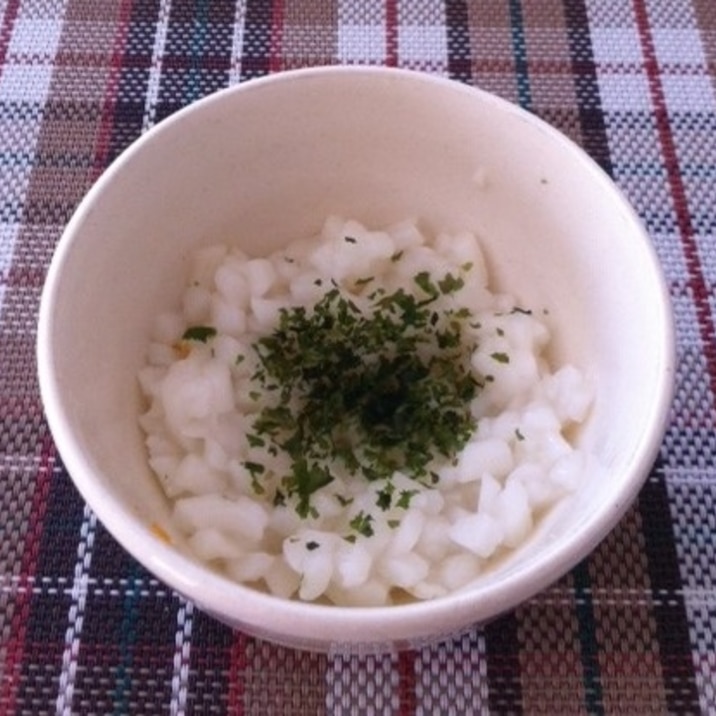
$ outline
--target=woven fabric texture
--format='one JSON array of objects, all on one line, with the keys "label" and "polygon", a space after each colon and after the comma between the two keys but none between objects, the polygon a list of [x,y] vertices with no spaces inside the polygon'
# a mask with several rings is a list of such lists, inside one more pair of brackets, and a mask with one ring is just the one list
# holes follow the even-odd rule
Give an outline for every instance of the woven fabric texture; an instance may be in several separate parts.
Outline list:
[{"label": "woven fabric texture", "polygon": [[[712,0],[264,0],[0,0],[0,714],[415,714],[679,714],[716,713],[716,6]],[[291,68],[338,63],[376,64],[418,69],[482,87],[534,112],[578,142],[616,180],[643,218],[664,267],[676,315],[678,347],[677,396],[659,457],[635,505],[594,553],[559,582],[514,611],[449,643],[386,657],[329,657],[284,649],[225,628],[155,580],[117,545],[81,500],[61,462],[42,414],[34,362],[38,305],[45,273],[58,238],[80,199],[109,163],[145,130],[192,101],[228,85]]]}]

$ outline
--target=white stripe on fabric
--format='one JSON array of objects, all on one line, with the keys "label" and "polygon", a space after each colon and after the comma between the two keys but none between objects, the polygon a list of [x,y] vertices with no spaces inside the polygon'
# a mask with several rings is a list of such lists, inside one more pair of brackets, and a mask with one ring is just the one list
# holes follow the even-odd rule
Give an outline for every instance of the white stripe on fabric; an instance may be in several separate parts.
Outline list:
[{"label": "white stripe on fabric", "polygon": [[439,713],[488,713],[488,688],[486,646],[484,636],[480,633],[474,632],[452,641],[419,651],[416,661],[416,713],[425,715]]},{"label": "white stripe on fabric", "polygon": [[[53,69],[53,65],[59,45],[66,3],[62,1],[53,2],[49,0],[39,3],[29,2],[22,5],[12,27],[5,64],[0,75],[0,103],[7,105],[33,105],[39,109],[43,106],[48,96]],[[30,161],[13,161],[12,172],[4,172],[5,180],[0,191],[0,239],[2,246],[0,253],[0,312],[3,307],[8,275],[12,262],[20,227],[20,221],[32,170]],[[24,157],[33,157],[43,119],[40,111],[34,112],[23,112],[22,152]],[[6,8],[4,3],[0,17],[4,16]],[[10,161],[10,157],[2,157],[4,162]]]},{"label": "white stripe on fabric", "polygon": [[245,2],[239,1],[237,5],[234,19],[229,74],[228,83],[230,86],[239,83],[241,76],[241,69],[242,65],[241,60],[243,52],[245,23],[246,9]]},{"label": "white stripe on fabric", "polygon": [[152,57],[146,93],[142,130],[144,132],[153,126],[156,120],[157,103],[160,89],[162,66],[162,58],[165,50],[171,7],[171,0],[161,0],[157,22],[154,45],[152,51]]},{"label": "white stripe on fabric", "polygon": [[447,29],[445,3],[440,0],[424,0],[418,4],[410,0],[401,0],[398,4],[398,64],[402,67],[447,75],[448,69]]},{"label": "white stripe on fabric", "polygon": [[183,716],[186,710],[189,676],[190,657],[194,607],[192,603],[182,599],[180,607],[177,613],[177,629],[175,635],[175,651],[173,661],[173,671],[171,687],[170,715],[175,716]]},{"label": "white stripe on fabric", "polygon": [[383,63],[386,55],[386,36],[384,3],[379,0],[370,0],[364,3],[357,3],[352,0],[340,0],[338,7],[338,31],[337,54],[339,62],[348,64],[353,63]]},{"label": "white stripe on fabric", "polygon": [[352,656],[335,656],[331,658],[326,670],[326,712],[336,716],[351,716],[355,714],[379,713],[384,714],[394,713],[399,706],[399,674],[397,668],[397,657],[389,655],[369,655],[364,657]]},{"label": "white stripe on fabric", "polygon": [[85,505],[77,553],[77,558],[74,569],[74,578],[71,593],[71,603],[67,618],[68,624],[65,634],[65,641],[58,684],[58,693],[56,701],[56,714],[63,716],[70,716],[73,712],[73,697],[76,673],[80,647],[80,641],[83,625],[91,562],[96,531],[96,515]]}]

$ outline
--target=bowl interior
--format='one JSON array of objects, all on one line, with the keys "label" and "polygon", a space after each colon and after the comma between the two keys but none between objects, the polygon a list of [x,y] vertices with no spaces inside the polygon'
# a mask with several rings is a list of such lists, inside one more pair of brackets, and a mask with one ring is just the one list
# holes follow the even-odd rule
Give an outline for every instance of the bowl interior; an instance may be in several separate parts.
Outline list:
[{"label": "bowl interior", "polygon": [[[655,455],[670,397],[673,342],[667,299],[655,257],[633,212],[598,168],[562,136],[520,110],[490,96],[447,81],[406,72],[340,68],[287,73],[219,93],[170,118],[137,142],[101,178],[70,221],[51,268],[42,305],[39,342],[40,379],[48,417],[62,456],[80,491],[120,542],[154,572],[224,620],[294,645],[405,640],[448,632],[471,621],[488,618],[544,587],[594,547],[632,501]],[[137,419],[141,403],[136,381],[155,315],[178,302],[185,278],[188,256],[198,245],[228,240],[261,255],[293,239],[316,233],[327,214],[340,214],[376,227],[414,216],[434,230],[474,229],[481,238],[496,289],[513,293],[526,307],[546,308],[553,333],[552,358],[582,366],[596,382],[596,404],[578,440],[597,455],[604,472],[538,531],[527,548],[494,569],[476,586],[481,596],[455,595],[448,610],[437,603],[371,612],[282,603],[226,583],[155,539],[148,527],[167,515],[167,506],[149,472]],[[321,613],[321,633],[295,617]],[[267,603],[272,606],[271,627],[265,623]]]}]

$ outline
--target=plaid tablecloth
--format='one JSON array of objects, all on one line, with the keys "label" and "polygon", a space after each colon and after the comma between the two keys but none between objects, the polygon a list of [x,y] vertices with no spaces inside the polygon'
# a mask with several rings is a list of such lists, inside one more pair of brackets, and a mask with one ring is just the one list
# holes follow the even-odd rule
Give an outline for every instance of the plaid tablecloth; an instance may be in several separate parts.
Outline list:
[{"label": "plaid tablecloth", "polygon": [[[716,713],[716,3],[712,0],[289,0],[230,2],[191,0],[0,0],[0,714],[420,713],[673,714]],[[46,269],[62,229],[86,190],[120,151],[146,129],[189,102],[229,84],[289,68],[330,63],[370,63],[415,68],[479,86],[527,108],[574,138],[616,179],[645,221],[663,264],[673,299],[678,331],[678,392],[659,458],[636,504],[599,548],[559,583],[504,617],[453,642],[386,657],[330,657],[287,650],[228,630],[158,583],[120,548],[79,498],[59,458],[43,417],[36,379],[34,353],[38,304]]]}]

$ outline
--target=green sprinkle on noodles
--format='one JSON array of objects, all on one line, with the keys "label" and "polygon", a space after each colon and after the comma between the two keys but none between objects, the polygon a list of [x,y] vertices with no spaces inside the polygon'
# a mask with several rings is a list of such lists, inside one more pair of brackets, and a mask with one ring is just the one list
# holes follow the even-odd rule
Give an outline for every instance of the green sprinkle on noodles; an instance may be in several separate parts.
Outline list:
[{"label": "green sprinkle on noodles", "polygon": [[[260,366],[253,377],[266,402],[253,422],[251,444],[261,441],[291,457],[291,469],[281,482],[286,498],[291,498],[299,515],[305,518],[315,514],[310,497],[333,480],[337,467],[369,481],[386,480],[376,495],[376,506],[384,512],[397,506],[406,509],[416,491],[402,491],[396,499],[391,478],[398,470],[424,487],[435,484],[434,464],[451,461],[471,437],[476,425],[469,406],[483,384],[473,376],[470,359],[476,345],[464,334],[472,313],[466,309],[441,309],[435,300],[462,288],[462,279],[448,274],[436,281],[425,271],[413,277],[417,296],[401,288],[391,293],[378,289],[369,297],[370,305],[361,309],[334,284],[313,307],[282,308],[277,329],[254,344]],[[351,527],[363,536],[372,529],[369,519]]]},{"label": "green sprinkle on noodles", "polygon": [[395,490],[395,487],[392,482],[387,482],[384,488],[377,493],[377,497],[376,504],[381,510],[385,511],[391,508],[393,494]]},{"label": "green sprinkle on noodles", "polygon": [[399,498],[396,503],[396,506],[404,509],[408,509],[410,505],[412,498],[420,491],[416,490],[402,490],[400,494]]},{"label": "green sprinkle on noodles", "polygon": [[266,440],[260,436],[252,434],[251,432],[246,435],[249,446],[254,447],[264,447],[266,444]]},{"label": "green sprinkle on noodles", "polygon": [[372,516],[361,511],[351,520],[349,524],[352,530],[365,537],[369,537],[373,536],[374,532],[372,525],[373,518]]},{"label": "green sprinkle on noodles", "polygon": [[442,280],[437,283],[442,293],[447,294],[454,293],[464,287],[464,279],[457,277],[455,277],[448,273]]},{"label": "green sprinkle on noodles", "polygon": [[199,325],[197,326],[192,326],[186,329],[182,336],[182,340],[190,340],[205,343],[217,334],[216,327]]}]

